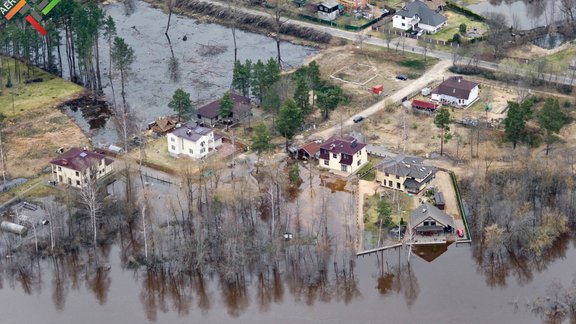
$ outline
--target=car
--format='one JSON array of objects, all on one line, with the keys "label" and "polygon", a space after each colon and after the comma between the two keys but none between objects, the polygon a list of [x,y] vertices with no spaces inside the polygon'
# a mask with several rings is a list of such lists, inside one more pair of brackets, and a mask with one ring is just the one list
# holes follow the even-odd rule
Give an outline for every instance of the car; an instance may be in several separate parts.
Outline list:
[{"label": "car", "polygon": [[362,116],[357,116],[353,118],[353,122],[356,123],[358,123],[364,120],[364,117]]},{"label": "car", "polygon": [[463,236],[464,238],[464,233],[463,229],[457,229],[457,233],[458,237],[462,238]]},{"label": "car", "polygon": [[406,226],[401,226],[400,228],[397,226],[393,226],[389,231],[389,232],[392,236],[393,237],[399,237],[397,236],[403,237],[405,233],[406,229]]},{"label": "car", "polygon": [[411,30],[410,35],[414,36],[418,34],[418,31],[414,31],[416,30],[412,31]]},{"label": "car", "polygon": [[408,79],[406,75],[400,74],[401,75],[397,75],[396,78],[396,79],[404,81]]}]

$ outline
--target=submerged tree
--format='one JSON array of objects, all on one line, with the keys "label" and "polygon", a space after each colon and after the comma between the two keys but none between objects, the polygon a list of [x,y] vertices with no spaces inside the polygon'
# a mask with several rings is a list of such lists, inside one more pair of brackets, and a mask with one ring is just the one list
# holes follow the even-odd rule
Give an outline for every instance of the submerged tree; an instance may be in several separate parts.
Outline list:
[{"label": "submerged tree", "polygon": [[135,60],[135,53],[132,47],[131,47],[125,42],[123,38],[115,37],[112,49],[112,60],[115,68],[118,72],[120,76],[121,86],[121,94],[123,101],[123,105],[126,106],[125,88],[127,80],[131,71],[131,66]]}]

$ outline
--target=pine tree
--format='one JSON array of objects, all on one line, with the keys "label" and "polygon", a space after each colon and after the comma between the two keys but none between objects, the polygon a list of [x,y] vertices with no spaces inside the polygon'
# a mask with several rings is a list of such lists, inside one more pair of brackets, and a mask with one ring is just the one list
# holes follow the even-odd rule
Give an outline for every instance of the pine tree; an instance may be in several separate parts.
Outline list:
[{"label": "pine tree", "polygon": [[443,146],[445,139],[445,133],[448,129],[449,132],[449,125],[452,121],[451,120],[450,113],[447,108],[442,107],[444,108],[440,108],[436,115],[434,122],[437,127],[441,129],[442,134],[441,135],[441,150],[440,155],[443,155]]},{"label": "pine tree", "polygon": [[183,89],[179,88],[174,92],[172,99],[168,104],[168,107],[178,113],[178,121],[181,121],[181,117],[187,115],[192,114],[194,110],[192,104],[190,97],[190,94],[186,92]]}]

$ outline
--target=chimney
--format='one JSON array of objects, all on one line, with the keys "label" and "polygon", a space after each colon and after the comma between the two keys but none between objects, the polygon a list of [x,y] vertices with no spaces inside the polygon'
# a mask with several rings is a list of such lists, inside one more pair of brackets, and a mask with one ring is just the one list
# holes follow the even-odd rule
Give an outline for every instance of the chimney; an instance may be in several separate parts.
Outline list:
[{"label": "chimney", "polygon": [[462,79],[460,76],[459,78],[457,78],[459,84],[462,80]]},{"label": "chimney", "polygon": [[68,165],[68,161],[65,159],[63,159],[62,162],[63,165]]}]

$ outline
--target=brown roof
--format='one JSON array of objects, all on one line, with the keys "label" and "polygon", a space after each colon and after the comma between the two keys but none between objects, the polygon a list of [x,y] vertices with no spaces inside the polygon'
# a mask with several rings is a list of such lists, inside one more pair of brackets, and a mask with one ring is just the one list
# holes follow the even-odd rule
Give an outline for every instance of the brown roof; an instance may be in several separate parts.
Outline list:
[{"label": "brown roof", "polygon": [[164,117],[159,117],[153,122],[149,124],[149,129],[152,129],[154,132],[163,133],[171,131],[175,126],[177,123],[176,121],[171,119],[172,118]]},{"label": "brown roof", "polygon": [[82,171],[88,168],[93,164],[98,164],[104,158],[106,165],[112,164],[113,160],[108,158],[101,154],[92,151],[86,150],[79,148],[73,148],[68,151],[60,155],[57,159],[50,161],[50,163],[56,165],[64,167],[78,171]]},{"label": "brown roof", "polygon": [[301,146],[300,149],[305,151],[305,152],[311,156],[315,155],[320,149],[320,144],[318,144],[315,142],[311,142]]},{"label": "brown roof", "polygon": [[[237,114],[244,111],[252,109],[250,105],[251,101],[250,98],[233,93],[230,93],[232,101],[234,102],[234,106],[232,110],[232,114]],[[218,117],[219,104],[220,98],[207,104],[201,107],[197,110],[197,114],[202,117],[211,119]]]},{"label": "brown roof", "polygon": [[367,145],[358,141],[354,138],[350,136],[342,138],[336,137],[332,137],[327,140],[320,145],[320,148],[336,154],[344,153],[345,154],[352,155],[358,152]]},{"label": "brown roof", "polygon": [[443,82],[435,89],[434,93],[455,97],[461,99],[468,99],[472,89],[479,85],[477,83],[465,80],[460,76],[455,76],[449,78]]}]

